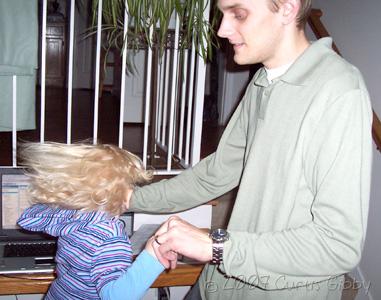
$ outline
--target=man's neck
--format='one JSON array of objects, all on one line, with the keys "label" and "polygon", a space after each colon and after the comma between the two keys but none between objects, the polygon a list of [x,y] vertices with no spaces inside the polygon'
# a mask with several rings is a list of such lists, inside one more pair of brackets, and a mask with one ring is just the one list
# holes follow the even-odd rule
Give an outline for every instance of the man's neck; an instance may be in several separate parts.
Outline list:
[{"label": "man's neck", "polygon": [[284,66],[293,62],[309,47],[310,43],[306,38],[304,30],[296,30],[286,34],[284,39],[280,44],[278,49],[277,54],[272,60],[267,62],[262,62],[266,69],[272,69]]}]

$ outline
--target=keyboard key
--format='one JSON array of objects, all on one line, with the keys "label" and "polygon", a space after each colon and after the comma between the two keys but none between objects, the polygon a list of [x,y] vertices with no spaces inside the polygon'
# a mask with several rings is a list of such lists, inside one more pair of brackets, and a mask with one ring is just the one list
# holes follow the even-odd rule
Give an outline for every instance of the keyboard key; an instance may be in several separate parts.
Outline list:
[{"label": "keyboard key", "polygon": [[4,257],[32,257],[51,256],[55,256],[56,250],[56,243],[52,242],[48,243],[9,243],[4,246]]}]

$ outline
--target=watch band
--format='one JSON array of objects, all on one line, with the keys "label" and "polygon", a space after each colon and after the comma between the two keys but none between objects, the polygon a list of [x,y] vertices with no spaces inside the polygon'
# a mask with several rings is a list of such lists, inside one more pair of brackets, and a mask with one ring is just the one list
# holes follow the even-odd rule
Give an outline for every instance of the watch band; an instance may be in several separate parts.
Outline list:
[{"label": "watch band", "polygon": [[212,248],[212,258],[211,263],[214,264],[219,264],[222,262],[223,258],[223,243],[213,243]]},{"label": "watch band", "polygon": [[225,242],[230,239],[229,238],[229,234],[227,230],[218,228],[219,229],[213,229],[210,233],[210,235],[209,235],[212,240],[212,259],[210,263],[213,264],[218,264],[222,263],[223,259],[224,243]]}]

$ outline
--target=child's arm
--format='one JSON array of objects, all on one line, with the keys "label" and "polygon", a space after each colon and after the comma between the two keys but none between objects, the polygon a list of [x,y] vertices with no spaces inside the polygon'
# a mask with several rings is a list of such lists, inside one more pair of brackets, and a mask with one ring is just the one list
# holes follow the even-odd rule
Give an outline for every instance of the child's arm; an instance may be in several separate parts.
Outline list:
[{"label": "child's arm", "polygon": [[100,294],[101,299],[107,300],[130,299],[141,299],[152,284],[164,269],[164,267],[157,259],[154,255],[152,242],[153,238],[151,238],[146,245],[146,249],[141,253],[127,270],[117,279],[107,284],[101,289]]}]

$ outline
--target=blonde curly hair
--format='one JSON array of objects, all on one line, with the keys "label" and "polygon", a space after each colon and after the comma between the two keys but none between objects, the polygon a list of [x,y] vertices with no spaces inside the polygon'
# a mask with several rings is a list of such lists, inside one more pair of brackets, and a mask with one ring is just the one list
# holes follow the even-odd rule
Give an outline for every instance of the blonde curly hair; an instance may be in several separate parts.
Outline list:
[{"label": "blonde curly hair", "polygon": [[49,142],[47,143],[23,143],[20,147],[20,157],[22,161],[22,165],[26,167],[26,173],[31,179],[30,193],[32,203],[43,203],[62,208],[86,211],[94,211],[98,210],[107,212],[111,216],[118,216],[126,210],[127,194],[136,185],[147,183],[152,177],[152,172],[145,170],[140,159],[135,155],[114,145],[104,144],[93,145],[84,143],[68,144]]}]

